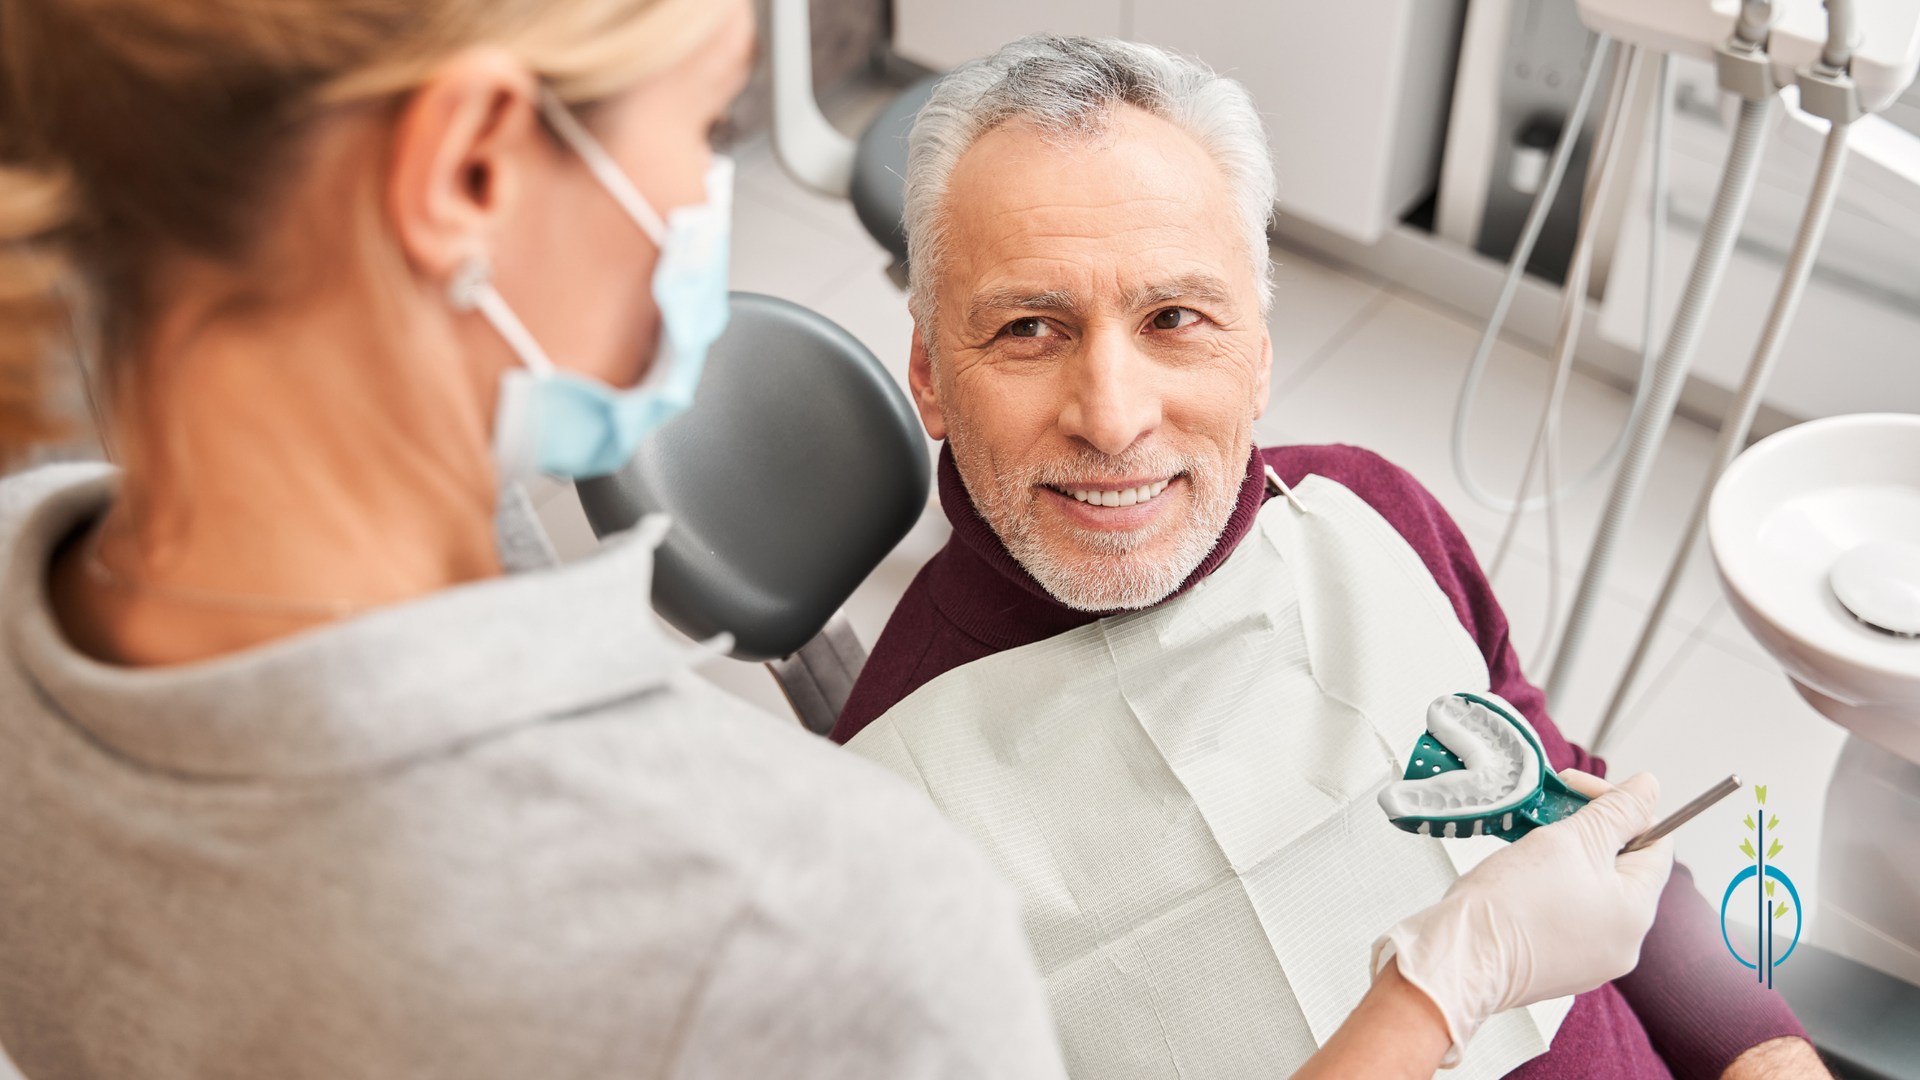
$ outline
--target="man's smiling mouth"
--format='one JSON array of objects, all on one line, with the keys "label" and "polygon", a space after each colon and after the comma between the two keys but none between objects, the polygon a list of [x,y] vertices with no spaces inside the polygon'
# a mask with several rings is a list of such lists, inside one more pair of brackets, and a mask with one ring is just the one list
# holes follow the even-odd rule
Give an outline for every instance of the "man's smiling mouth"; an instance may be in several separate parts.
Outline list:
[{"label": "man's smiling mouth", "polygon": [[1078,488],[1063,486],[1051,486],[1054,491],[1090,505],[1109,507],[1124,507],[1146,502],[1161,494],[1177,476],[1136,487],[1121,489]]}]

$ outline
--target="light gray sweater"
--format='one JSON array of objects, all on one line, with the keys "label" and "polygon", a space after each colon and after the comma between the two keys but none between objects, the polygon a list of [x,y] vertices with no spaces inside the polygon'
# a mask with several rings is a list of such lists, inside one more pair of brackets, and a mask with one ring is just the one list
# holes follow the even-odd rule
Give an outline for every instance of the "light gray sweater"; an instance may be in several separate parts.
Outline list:
[{"label": "light gray sweater", "polygon": [[107,506],[113,474],[98,466],[54,466],[0,482],[0,607],[6,659],[0,681],[0,1042],[33,1080],[622,1077],[1019,1078],[1063,1075],[1013,893],[919,792],[788,722],[757,713],[691,675],[648,611],[652,551],[628,541],[572,566],[466,585],[206,663],[142,670],[102,665],[72,650],[50,614],[43,582],[56,545]]}]

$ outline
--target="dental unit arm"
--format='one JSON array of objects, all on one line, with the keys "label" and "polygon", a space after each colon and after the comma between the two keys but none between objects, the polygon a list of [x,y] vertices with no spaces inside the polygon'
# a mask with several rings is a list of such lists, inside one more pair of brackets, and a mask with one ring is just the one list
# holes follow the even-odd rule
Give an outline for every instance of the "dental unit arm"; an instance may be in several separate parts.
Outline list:
[{"label": "dental unit arm", "polygon": [[[1691,517],[1658,596],[1604,712],[1594,740],[1594,751],[1602,752],[1613,735],[1705,526],[1708,504],[1717,481],[1745,446],[1764,393],[1780,358],[1812,270],[1845,173],[1852,127],[1874,104],[1883,105],[1910,83],[1920,62],[1920,3],[1863,5],[1885,36],[1890,36],[1889,16],[1905,12],[1907,22],[1902,63],[1892,66],[1862,40],[1860,6],[1853,0],[1828,0],[1830,20],[1825,46],[1791,77],[1797,84],[1800,109],[1829,124],[1806,210],[1764,330],[1734,400],[1723,418],[1714,454]],[[1583,605],[1576,605],[1549,683],[1549,703],[1570,678],[1598,592],[1604,582],[1611,546],[1598,536],[1582,585]],[[1793,18],[1790,9],[1775,28],[1769,41],[1793,42],[1781,28]],[[1601,532],[1625,527],[1612,519],[1612,505]],[[1776,69],[1754,73],[1780,78]]]},{"label": "dental unit arm", "polygon": [[814,98],[809,0],[771,0],[771,60],[774,145],[782,163],[793,177],[822,194],[843,198],[849,195],[855,170],[856,144],[827,121]]},{"label": "dental unit arm", "polygon": [[1775,87],[1794,86],[1801,72],[1817,63],[1846,70],[1857,87],[1862,111],[1882,112],[1914,81],[1920,58],[1915,37],[1920,20],[1907,0],[1858,0],[1844,5],[1830,27],[1833,8],[1819,0],[1775,0],[1770,4],[1724,0],[1578,0],[1582,21],[1590,28],[1620,40],[1674,55],[1712,62],[1732,34],[1763,45]]},{"label": "dental unit arm", "polygon": [[[1698,252],[1667,336],[1650,374],[1653,384],[1644,406],[1632,418],[1628,445],[1589,550],[1585,569],[1545,684],[1550,711],[1560,704],[1584,643],[1614,558],[1645,489],[1729,263],[1759,175],[1776,90],[1769,44],[1775,6],[1762,0],[1746,0],[1728,28],[1729,9],[1711,9],[1704,3],[1674,5],[1697,15],[1704,9],[1716,22],[1707,53],[1716,64],[1721,88],[1740,97],[1739,118]],[[1591,25],[1612,25],[1583,5],[1582,16]],[[1656,35],[1647,35],[1655,48],[1666,43]],[[1622,31],[1638,34],[1638,26],[1626,24]]]}]

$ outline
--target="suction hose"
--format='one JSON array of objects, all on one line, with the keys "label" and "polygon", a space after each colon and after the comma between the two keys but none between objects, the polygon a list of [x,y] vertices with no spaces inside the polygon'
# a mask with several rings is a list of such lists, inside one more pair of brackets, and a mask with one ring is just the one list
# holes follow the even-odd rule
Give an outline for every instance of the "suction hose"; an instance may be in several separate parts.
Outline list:
[{"label": "suction hose", "polygon": [[1548,544],[1548,605],[1544,624],[1547,630],[1536,656],[1545,653],[1558,612],[1558,499],[1552,494],[1558,486],[1558,452],[1562,408],[1585,310],[1596,238],[1596,220],[1608,202],[1625,141],[1623,133],[1632,85],[1636,84],[1644,55],[1637,45],[1616,54],[1610,96],[1593,152],[1588,190],[1581,213],[1575,245],[1562,289],[1558,328],[1549,356],[1555,372],[1508,521],[1492,566],[1496,574],[1515,536],[1536,462],[1544,458]]},{"label": "suction hose", "polygon": [[1728,159],[1685,291],[1655,371],[1648,406],[1634,418],[1625,455],[1589,553],[1586,567],[1547,685],[1549,712],[1560,704],[1582,648],[1618,545],[1637,507],[1674,410],[1706,318],[1719,289],[1752,194],[1769,125],[1771,97],[1743,99]]},{"label": "suction hose", "polygon": [[[1525,274],[1526,268],[1562,182],[1612,43],[1611,37],[1598,33],[1591,44],[1584,81],[1550,158],[1549,167],[1509,261],[1506,278],[1470,364],[1457,399],[1452,434],[1452,457],[1456,476],[1469,495],[1483,505],[1501,512],[1538,510],[1558,495],[1551,491],[1535,499],[1509,500],[1487,489],[1472,472],[1467,453],[1467,440],[1473,403],[1489,357]],[[1618,444],[1590,474],[1570,486],[1578,487],[1611,465]]]}]

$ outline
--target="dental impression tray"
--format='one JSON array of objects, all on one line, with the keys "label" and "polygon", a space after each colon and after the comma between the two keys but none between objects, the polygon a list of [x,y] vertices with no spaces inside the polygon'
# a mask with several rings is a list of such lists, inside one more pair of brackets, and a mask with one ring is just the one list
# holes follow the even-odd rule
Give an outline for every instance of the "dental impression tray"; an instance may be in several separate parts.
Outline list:
[{"label": "dental impression tray", "polygon": [[1416,834],[1452,838],[1487,834],[1512,842],[1538,826],[1568,818],[1589,800],[1563,783],[1548,766],[1537,734],[1516,709],[1494,696],[1459,692],[1436,699],[1427,710],[1427,729],[1410,756],[1404,779],[1390,782],[1377,799],[1396,827]]}]

